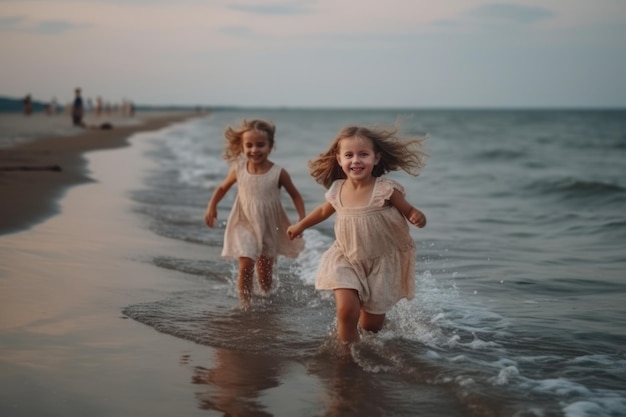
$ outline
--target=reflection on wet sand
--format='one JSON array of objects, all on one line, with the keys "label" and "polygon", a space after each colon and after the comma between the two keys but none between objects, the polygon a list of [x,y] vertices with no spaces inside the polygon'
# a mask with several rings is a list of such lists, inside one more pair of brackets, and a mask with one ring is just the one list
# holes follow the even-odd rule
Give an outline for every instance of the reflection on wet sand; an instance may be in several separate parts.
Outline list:
[{"label": "reflection on wet sand", "polygon": [[215,353],[216,367],[209,369],[199,366],[194,367],[194,374],[191,382],[198,385],[208,385],[205,389],[196,393],[200,409],[213,410],[221,412],[226,416],[271,416],[260,400],[263,391],[279,386],[280,380],[279,375],[281,363],[270,356],[244,352],[239,352],[222,349],[217,349]]},{"label": "reflection on wet sand", "polygon": [[349,356],[345,358],[333,358],[327,363],[319,363],[319,368],[315,370],[324,382],[326,388],[321,399],[325,410],[319,415],[326,417],[361,416],[377,416],[382,415],[376,405],[387,403],[384,389],[374,383],[374,376],[363,371]]},{"label": "reflection on wet sand", "polygon": [[393,346],[393,342],[386,343],[375,339],[356,343],[347,355],[340,351],[341,346],[335,346],[331,343],[326,344],[328,350],[318,355],[309,363],[308,372],[317,376],[324,386],[320,398],[324,409],[315,417],[339,417],[364,416],[373,417],[392,416],[396,417],[405,416],[437,416],[460,417],[467,415],[457,398],[444,386],[431,385],[427,381],[428,369],[415,362],[411,362],[398,356],[398,351]]}]

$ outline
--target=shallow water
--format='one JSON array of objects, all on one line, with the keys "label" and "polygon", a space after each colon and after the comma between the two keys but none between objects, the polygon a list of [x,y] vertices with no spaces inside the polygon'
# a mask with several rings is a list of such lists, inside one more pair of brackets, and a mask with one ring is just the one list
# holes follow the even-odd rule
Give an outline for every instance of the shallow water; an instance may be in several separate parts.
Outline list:
[{"label": "shallow water", "polygon": [[[270,159],[287,169],[310,209],[323,201],[323,189],[309,177],[305,162],[325,150],[342,125],[358,123],[392,123],[400,119],[405,132],[430,135],[426,148],[431,160],[417,179],[401,173],[390,174],[406,187],[408,199],[428,215],[428,227],[411,231],[418,247],[415,300],[400,302],[389,314],[385,328],[377,336],[367,335],[353,348],[349,360],[342,358],[334,341],[334,305],[330,294],[315,292],[313,284],[318,261],[333,240],[333,219],[305,232],[306,249],[296,261],[279,259],[273,293],[256,298],[249,312],[239,309],[236,294],[236,265],[224,259],[177,258],[155,253],[152,262],[159,267],[180,271],[179,278],[205,281],[204,291],[178,292],[162,300],[128,306],[123,313],[164,333],[217,348],[224,366],[213,369],[196,368],[197,383],[208,387],[198,398],[199,408],[265,416],[264,396],[285,395],[275,384],[289,362],[300,364],[324,389],[322,412],[292,386],[290,415],[626,416],[626,308],[622,302],[625,294],[626,240],[626,112],[618,111],[237,110],[223,111],[164,130],[153,142],[148,157],[158,163],[143,187],[133,193],[138,215],[155,234],[203,246],[222,247],[223,224],[235,197],[234,189],[219,203],[221,226],[210,230],[203,225],[203,212],[214,187],[222,180],[229,167],[221,158],[224,126],[255,117],[271,119],[277,124],[276,147]],[[297,216],[286,195],[285,205],[292,220]]]}]

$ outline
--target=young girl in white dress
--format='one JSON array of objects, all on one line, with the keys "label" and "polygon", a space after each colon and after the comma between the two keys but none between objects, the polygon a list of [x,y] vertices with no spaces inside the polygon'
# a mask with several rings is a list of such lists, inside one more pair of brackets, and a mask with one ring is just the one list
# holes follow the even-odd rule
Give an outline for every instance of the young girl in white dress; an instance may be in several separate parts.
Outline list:
[{"label": "young girl in white dress", "polygon": [[335,232],[336,240],[323,256],[316,276],[316,288],[320,290],[332,290],[335,296],[338,338],[346,344],[359,339],[358,324],[365,330],[376,332],[382,328],[386,312],[402,298],[412,299],[414,295],[414,271],[416,252],[415,245],[409,233],[407,221],[420,228],[426,226],[426,216],[406,201],[403,187],[395,181],[381,177],[387,172],[402,169],[412,175],[418,175],[425,162],[425,154],[421,151],[423,138],[403,139],[396,136],[396,129],[369,128],[353,126],[342,129],[327,151],[308,163],[311,175],[328,189],[325,202],[287,230],[290,240],[300,236],[304,230],[323,221],[336,212]]},{"label": "young girl in white dress", "polygon": [[305,215],[305,205],[300,193],[294,185],[287,171],[272,162],[268,158],[274,146],[275,127],[271,122],[260,120],[244,121],[237,130],[229,126],[225,132],[226,145],[223,158],[233,164],[223,182],[216,188],[208,204],[205,214],[205,222],[210,227],[214,227],[217,216],[217,205],[236,182],[238,186],[238,193],[226,225],[222,256],[239,260],[238,287],[239,298],[245,308],[249,305],[253,291],[253,280],[255,265],[260,287],[265,293],[270,290],[272,283],[273,265],[277,255],[295,258],[304,246],[303,242],[294,243],[289,241],[286,231],[290,223],[282,204],[280,194],[282,186],[290,196],[301,220]]}]

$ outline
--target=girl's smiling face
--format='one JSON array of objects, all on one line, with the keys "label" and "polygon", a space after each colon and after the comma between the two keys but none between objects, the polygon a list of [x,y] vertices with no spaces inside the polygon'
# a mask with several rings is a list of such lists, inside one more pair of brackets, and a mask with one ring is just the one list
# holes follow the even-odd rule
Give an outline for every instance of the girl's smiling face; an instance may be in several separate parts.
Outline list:
[{"label": "girl's smiling face", "polygon": [[243,152],[249,162],[257,165],[261,165],[265,163],[271,151],[270,141],[269,140],[266,133],[254,130],[243,132],[242,139],[242,144]]},{"label": "girl's smiling face", "polygon": [[359,181],[366,180],[372,177],[372,173],[374,166],[380,161],[380,153],[375,152],[374,145],[370,139],[358,137],[341,138],[338,149],[337,160],[343,171],[348,179]]}]

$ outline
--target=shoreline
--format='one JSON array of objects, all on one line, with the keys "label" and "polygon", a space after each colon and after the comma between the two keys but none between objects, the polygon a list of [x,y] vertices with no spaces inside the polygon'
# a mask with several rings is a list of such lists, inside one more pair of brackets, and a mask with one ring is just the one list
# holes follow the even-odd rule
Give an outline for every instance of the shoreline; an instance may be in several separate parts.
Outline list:
[{"label": "shoreline", "polygon": [[129,137],[135,133],[158,130],[171,124],[206,115],[206,113],[180,112],[141,112],[136,114],[131,123],[118,124],[114,119],[114,128],[109,130],[89,129],[81,130],[77,129],[75,133],[46,134],[40,130],[48,128],[34,118],[28,120],[30,124],[23,124],[24,117],[20,114],[1,115],[6,123],[8,118],[22,119],[21,133],[31,136],[39,131],[39,137],[11,147],[0,149],[0,195],[2,195],[2,207],[0,213],[0,235],[18,232],[29,228],[52,216],[59,211],[59,201],[69,187],[94,180],[89,175],[87,161],[84,154],[91,151],[110,149],[129,146]]},{"label": "shoreline", "polygon": [[[319,414],[320,406],[316,400],[322,393],[322,382],[301,363],[215,347],[172,336],[130,318],[123,313],[126,306],[168,299],[173,293],[206,291],[207,281],[154,265],[153,259],[160,256],[216,259],[220,249],[161,237],[144,227],[134,208],[136,203],[127,197],[129,191],[141,187],[143,176],[155,166],[144,155],[151,145],[151,132],[131,136],[128,147],[85,154],[84,159],[96,181],[81,187],[70,187],[59,201],[59,215],[50,217],[27,230],[0,237],[0,415],[23,417],[35,415],[58,416],[100,415],[105,416],[136,415],[164,415],[206,416],[208,410],[226,414],[307,416]],[[237,310],[238,300],[232,298],[232,308]]]},{"label": "shoreline", "polygon": [[58,416],[98,415],[107,416],[132,415],[203,415],[194,398],[193,367],[183,363],[184,357],[212,368],[214,353],[212,349],[160,333],[123,315],[122,310],[128,305],[167,297],[175,287],[179,289],[193,288],[202,284],[177,280],[170,271],[157,268],[149,261],[154,254],[206,249],[163,239],[142,228],[133,207],[133,202],[125,197],[128,191],[137,187],[150,164],[141,155],[149,145],[150,132],[133,135],[128,146],[101,152],[88,152],[82,157],[95,181],[80,187],[68,187],[58,202],[59,214],[49,217],[26,230],[0,236],[0,415],[23,417],[35,415]]}]

